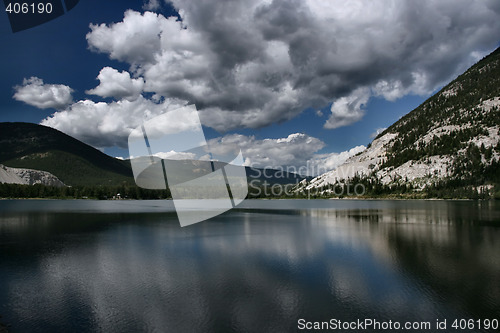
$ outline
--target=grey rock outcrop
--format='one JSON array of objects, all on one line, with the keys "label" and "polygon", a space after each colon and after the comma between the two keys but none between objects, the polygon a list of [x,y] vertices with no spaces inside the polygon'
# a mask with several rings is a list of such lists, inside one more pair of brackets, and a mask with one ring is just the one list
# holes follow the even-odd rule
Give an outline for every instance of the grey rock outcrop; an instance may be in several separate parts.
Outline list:
[{"label": "grey rock outcrop", "polygon": [[20,184],[27,185],[43,184],[43,185],[60,187],[67,186],[55,176],[49,172],[37,170],[30,169],[14,168],[7,167],[3,165],[0,165],[0,183]]}]

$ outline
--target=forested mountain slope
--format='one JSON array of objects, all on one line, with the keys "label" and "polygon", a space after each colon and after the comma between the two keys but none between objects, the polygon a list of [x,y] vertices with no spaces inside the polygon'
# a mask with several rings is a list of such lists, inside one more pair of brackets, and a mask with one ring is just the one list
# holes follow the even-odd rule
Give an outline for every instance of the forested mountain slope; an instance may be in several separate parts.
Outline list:
[{"label": "forested mountain slope", "polygon": [[368,147],[365,151],[351,158],[335,170],[324,174],[308,182],[302,182],[300,189],[320,189],[324,194],[328,194],[333,185],[360,180],[374,193],[382,189],[386,192],[397,191],[432,194],[441,191],[460,197],[466,192],[491,192],[494,185],[500,183],[499,155],[500,151],[500,47],[473,66],[433,96],[381,133]]}]

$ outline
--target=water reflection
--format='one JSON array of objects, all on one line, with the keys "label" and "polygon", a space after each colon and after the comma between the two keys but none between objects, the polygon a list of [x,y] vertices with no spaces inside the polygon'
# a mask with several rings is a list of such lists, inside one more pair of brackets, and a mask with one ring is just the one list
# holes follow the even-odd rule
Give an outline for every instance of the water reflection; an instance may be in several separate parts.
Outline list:
[{"label": "water reflection", "polygon": [[173,212],[155,213],[118,213],[114,210],[85,213],[76,213],[33,210],[27,213],[7,210],[0,214],[0,314],[18,331],[99,331],[108,332],[165,331],[185,332],[232,331],[289,331],[297,329],[297,319],[326,321],[334,317],[344,321],[360,318],[375,318],[394,321],[425,320],[433,322],[439,318],[500,318],[500,233],[497,207],[475,202],[399,202],[395,201],[349,202],[344,206],[336,201],[248,201],[244,207],[188,228],[180,228]]}]

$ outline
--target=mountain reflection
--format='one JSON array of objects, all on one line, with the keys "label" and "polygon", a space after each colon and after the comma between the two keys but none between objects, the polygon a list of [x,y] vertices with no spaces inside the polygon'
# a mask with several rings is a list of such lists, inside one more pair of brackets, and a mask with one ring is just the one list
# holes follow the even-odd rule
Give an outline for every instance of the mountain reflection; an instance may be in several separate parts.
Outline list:
[{"label": "mountain reflection", "polygon": [[457,202],[427,203],[389,202],[359,203],[357,207],[328,209],[329,203],[312,203],[296,200],[293,209],[272,209],[267,202],[253,201],[254,207],[229,212],[209,221],[181,229],[173,213],[55,213],[51,212],[7,213],[0,214],[0,296],[3,316],[18,331],[95,331],[112,332],[153,331],[288,331],[297,329],[297,319],[317,320],[371,318],[396,321],[425,320],[434,322],[438,318],[498,318],[500,305],[500,229],[495,227],[497,210],[472,205],[466,210]]}]

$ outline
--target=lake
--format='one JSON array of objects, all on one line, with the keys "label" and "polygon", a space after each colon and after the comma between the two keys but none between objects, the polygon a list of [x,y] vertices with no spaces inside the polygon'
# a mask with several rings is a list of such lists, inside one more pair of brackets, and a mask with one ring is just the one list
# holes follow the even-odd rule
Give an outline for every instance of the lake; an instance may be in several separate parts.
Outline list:
[{"label": "lake", "polygon": [[[364,321],[366,331],[381,331],[394,323],[416,325],[419,331],[494,331],[495,320],[500,320],[500,203],[491,201],[289,200],[246,200],[238,208],[204,222],[181,228],[171,201],[0,200],[0,321],[9,325],[12,332],[272,332],[306,331],[318,324],[333,330]],[[465,325],[468,319],[473,319],[471,330],[453,330],[453,323]],[[437,324],[446,325],[447,330],[437,330]]]}]

